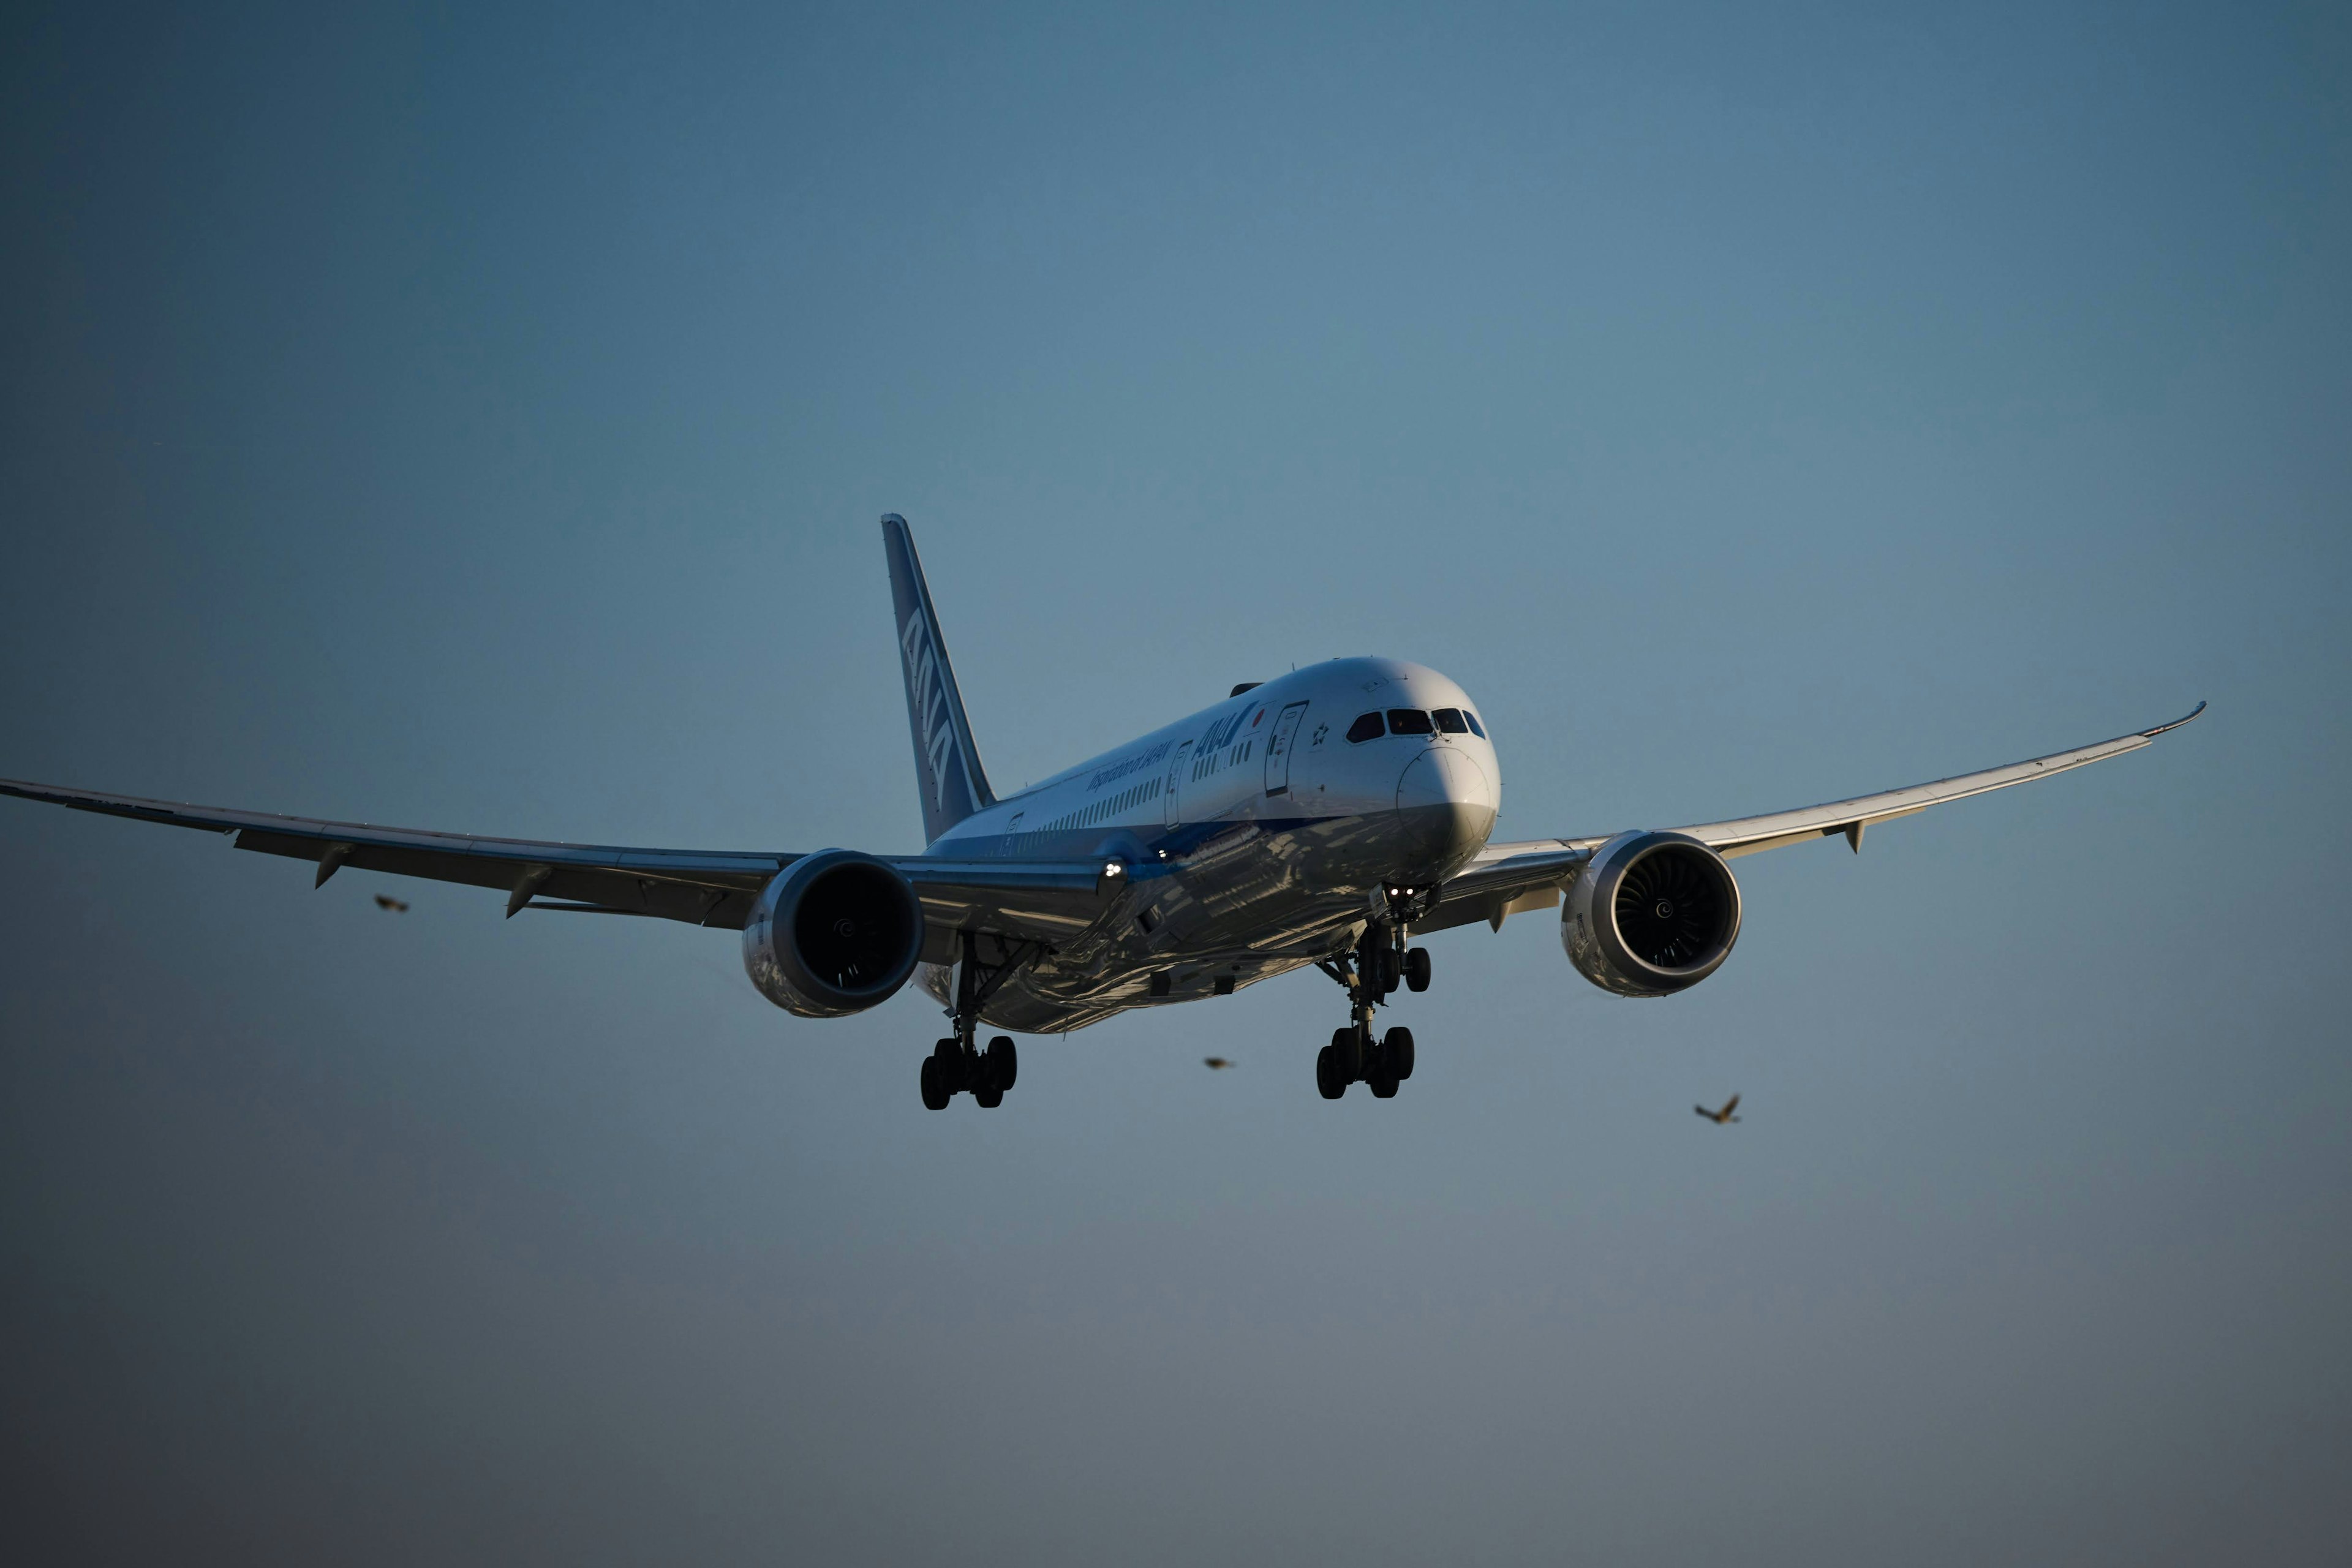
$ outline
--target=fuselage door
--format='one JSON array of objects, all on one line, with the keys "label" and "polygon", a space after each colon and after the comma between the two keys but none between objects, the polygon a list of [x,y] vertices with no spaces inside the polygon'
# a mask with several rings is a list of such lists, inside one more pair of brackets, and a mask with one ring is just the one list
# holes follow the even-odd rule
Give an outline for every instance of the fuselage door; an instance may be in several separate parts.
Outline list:
[{"label": "fuselage door", "polygon": [[1180,788],[1195,742],[1188,739],[1178,747],[1165,783],[1163,796],[1164,808],[1163,824],[1172,826],[1180,823]]},{"label": "fuselage door", "polygon": [[1265,790],[1267,796],[1286,794],[1289,784],[1290,757],[1295,736],[1308,705],[1305,700],[1286,705],[1281,711],[1275,730],[1268,738],[1265,766]]}]

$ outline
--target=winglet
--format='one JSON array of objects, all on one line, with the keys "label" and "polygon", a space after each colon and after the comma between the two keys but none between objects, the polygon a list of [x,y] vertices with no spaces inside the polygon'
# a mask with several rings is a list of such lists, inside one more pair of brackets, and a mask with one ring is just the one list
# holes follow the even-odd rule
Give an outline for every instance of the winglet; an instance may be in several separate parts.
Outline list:
[{"label": "winglet", "polygon": [[2152,739],[2168,731],[2180,727],[2193,721],[2204,711],[2209,704],[2201,700],[2192,710],[2182,718],[2141,732],[2142,738]]}]

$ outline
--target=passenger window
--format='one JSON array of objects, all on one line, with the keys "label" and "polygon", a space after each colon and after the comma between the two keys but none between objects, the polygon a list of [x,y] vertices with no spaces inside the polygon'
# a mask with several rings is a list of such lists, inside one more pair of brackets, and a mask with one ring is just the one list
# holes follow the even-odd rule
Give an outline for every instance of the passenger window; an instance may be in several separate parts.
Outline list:
[{"label": "passenger window", "polygon": [[1439,731],[1454,734],[1465,732],[1467,728],[1460,710],[1453,708],[1444,708],[1433,711],[1432,716]]},{"label": "passenger window", "polygon": [[1384,731],[1382,715],[1376,710],[1360,716],[1347,731],[1346,739],[1352,743],[1360,743],[1381,736]]},{"label": "passenger window", "polygon": [[1474,710],[1464,710],[1463,713],[1471,731],[1482,739],[1488,738]]},{"label": "passenger window", "polygon": [[1433,732],[1429,715],[1422,710],[1400,709],[1388,710],[1389,728],[1391,733],[1399,735],[1425,735]]}]

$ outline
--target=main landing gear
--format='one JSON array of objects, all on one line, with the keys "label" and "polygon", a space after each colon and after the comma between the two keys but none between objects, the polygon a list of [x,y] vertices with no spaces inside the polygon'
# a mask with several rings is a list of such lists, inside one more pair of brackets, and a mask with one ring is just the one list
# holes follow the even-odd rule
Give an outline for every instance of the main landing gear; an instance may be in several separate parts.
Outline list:
[{"label": "main landing gear", "polygon": [[939,1040],[932,1054],[922,1061],[920,1079],[922,1101],[928,1109],[943,1110],[956,1093],[969,1090],[980,1107],[991,1109],[998,1107],[1017,1079],[1018,1058],[1014,1042],[1007,1036],[993,1037],[984,1051],[975,1051],[967,1042],[952,1037]]},{"label": "main landing gear", "polygon": [[1007,1036],[993,1037],[984,1051],[977,1047],[976,1034],[980,1010],[1011,975],[1037,952],[1034,946],[1005,952],[1001,962],[990,964],[977,955],[973,935],[965,932],[961,942],[962,952],[955,972],[955,1006],[949,1011],[956,1030],[952,1037],[940,1040],[920,1066],[920,1089],[923,1105],[933,1110],[944,1110],[956,1094],[969,1091],[981,1108],[996,1109],[1017,1080],[1018,1058],[1014,1042]]},{"label": "main landing gear", "polygon": [[1432,964],[1426,949],[1405,946],[1405,930],[1401,922],[1369,921],[1354,952],[1339,959],[1320,962],[1319,966],[1349,992],[1352,1024],[1335,1031],[1330,1044],[1319,1052],[1315,1068],[1318,1090],[1327,1100],[1341,1099],[1350,1082],[1366,1082],[1376,1098],[1393,1098],[1401,1083],[1412,1078],[1415,1058],[1414,1039],[1410,1029],[1400,1026],[1377,1035],[1373,1026],[1373,1008],[1401,985],[1419,994],[1429,987]]}]

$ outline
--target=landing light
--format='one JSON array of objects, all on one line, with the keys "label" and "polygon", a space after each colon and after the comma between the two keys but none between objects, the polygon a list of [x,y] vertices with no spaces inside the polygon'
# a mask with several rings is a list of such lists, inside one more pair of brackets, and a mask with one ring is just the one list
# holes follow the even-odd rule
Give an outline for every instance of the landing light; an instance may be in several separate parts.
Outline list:
[{"label": "landing light", "polygon": [[1102,874],[1108,878],[1116,878],[1123,875],[1126,868],[1122,862],[1114,860],[1106,863]]}]

